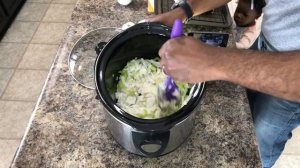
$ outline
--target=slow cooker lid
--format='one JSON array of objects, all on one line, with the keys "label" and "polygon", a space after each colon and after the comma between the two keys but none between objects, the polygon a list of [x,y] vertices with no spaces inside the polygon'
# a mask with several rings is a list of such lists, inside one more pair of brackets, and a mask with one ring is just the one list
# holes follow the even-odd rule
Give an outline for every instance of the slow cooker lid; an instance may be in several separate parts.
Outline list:
[{"label": "slow cooker lid", "polygon": [[91,31],[81,37],[75,44],[69,56],[68,65],[69,63],[69,70],[72,76],[75,80],[77,82],[81,85],[87,88],[94,89],[95,89],[94,70],[94,64],[97,57],[102,48],[105,46],[107,42],[111,40],[111,39],[122,31],[121,29],[112,27],[109,27],[105,28],[101,28],[94,30]]}]

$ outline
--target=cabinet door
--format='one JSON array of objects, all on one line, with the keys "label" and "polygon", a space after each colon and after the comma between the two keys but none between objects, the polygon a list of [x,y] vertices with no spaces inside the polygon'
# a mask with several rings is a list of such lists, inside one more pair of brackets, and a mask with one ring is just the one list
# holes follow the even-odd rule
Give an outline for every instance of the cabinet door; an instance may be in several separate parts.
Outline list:
[{"label": "cabinet door", "polygon": [[8,14],[12,14],[10,13],[14,12],[15,8],[24,0],[0,0],[5,8],[5,9]]},{"label": "cabinet door", "polygon": [[0,28],[3,24],[2,23],[7,20],[7,16],[6,16],[4,11],[2,7],[1,6],[0,4]]},{"label": "cabinet door", "polygon": [[8,20],[8,16],[6,16],[4,11],[2,7],[1,6],[0,4],[0,41],[1,39],[1,38],[4,33],[5,32],[3,32],[6,26]]}]

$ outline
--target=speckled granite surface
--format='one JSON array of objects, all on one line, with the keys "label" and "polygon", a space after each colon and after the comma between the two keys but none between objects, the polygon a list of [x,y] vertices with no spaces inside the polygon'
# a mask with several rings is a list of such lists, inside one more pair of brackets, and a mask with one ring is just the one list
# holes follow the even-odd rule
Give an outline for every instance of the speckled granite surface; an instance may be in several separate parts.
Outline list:
[{"label": "speckled granite surface", "polygon": [[73,80],[68,71],[68,56],[75,42],[85,33],[98,27],[119,26],[128,21],[138,21],[146,17],[146,0],[135,0],[129,7],[122,7],[114,1],[106,0],[79,0],[72,17],[72,22],[65,36],[47,83],[35,112],[29,129],[15,157],[12,167],[109,167],[179,167],[235,167],[239,168],[246,167],[261,167],[254,135],[251,117],[244,90],[242,87],[223,82],[213,82],[209,83],[199,111],[197,112],[195,126],[192,134],[183,145],[173,152],[158,158],[145,158],[129,153],[116,143],[108,131],[103,106],[95,98],[96,94],[94,90],[84,88]]}]

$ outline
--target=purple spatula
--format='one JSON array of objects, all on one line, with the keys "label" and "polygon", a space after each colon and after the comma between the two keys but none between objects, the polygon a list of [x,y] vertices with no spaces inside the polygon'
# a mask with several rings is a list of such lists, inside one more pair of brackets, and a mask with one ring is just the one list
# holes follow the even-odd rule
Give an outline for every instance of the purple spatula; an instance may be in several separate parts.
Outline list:
[{"label": "purple spatula", "polygon": [[[173,80],[170,76],[167,76],[167,78],[158,88],[158,103],[160,108],[163,109],[172,109],[173,106],[179,104],[179,103],[181,100],[180,92],[177,86]],[[180,19],[176,19],[173,25],[171,33],[171,38],[174,38],[179,37],[183,35],[183,25],[181,20]]]}]

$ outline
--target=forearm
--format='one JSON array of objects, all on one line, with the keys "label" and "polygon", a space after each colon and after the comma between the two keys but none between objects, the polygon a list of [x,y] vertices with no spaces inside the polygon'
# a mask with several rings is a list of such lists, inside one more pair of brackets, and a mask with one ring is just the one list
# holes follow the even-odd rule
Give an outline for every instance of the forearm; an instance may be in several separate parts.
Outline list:
[{"label": "forearm", "polygon": [[[225,4],[229,2],[231,0],[187,0],[188,4],[190,4],[191,7],[194,13],[194,16],[197,15],[201,14],[205,12],[216,8]],[[151,17],[147,19],[145,19],[149,22],[159,22],[164,24],[168,26],[172,26],[175,20],[178,19],[182,19],[183,21],[187,19],[187,17],[184,10],[181,8],[177,8],[175,9],[170,11],[156,16],[155,17]]]},{"label": "forearm", "polygon": [[226,4],[232,0],[187,0],[188,4],[189,3],[193,10],[194,14],[194,16],[197,15],[199,15],[206,12],[219,7]]},{"label": "forearm", "polygon": [[251,50],[221,49],[216,51],[216,55],[220,55],[216,63],[221,80],[230,81],[239,84],[248,88],[286,99],[294,101],[300,102],[300,51],[280,53],[268,52],[260,52]]},{"label": "forearm", "polygon": [[[187,0],[187,2],[191,7],[194,13],[194,16],[196,16],[211,10],[226,4],[232,0]],[[171,17],[172,17],[174,21],[174,18],[179,18],[183,20],[185,20],[187,16],[185,15],[184,10],[180,8],[177,8],[171,11],[172,13]]]}]

